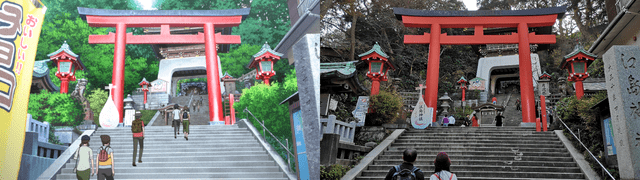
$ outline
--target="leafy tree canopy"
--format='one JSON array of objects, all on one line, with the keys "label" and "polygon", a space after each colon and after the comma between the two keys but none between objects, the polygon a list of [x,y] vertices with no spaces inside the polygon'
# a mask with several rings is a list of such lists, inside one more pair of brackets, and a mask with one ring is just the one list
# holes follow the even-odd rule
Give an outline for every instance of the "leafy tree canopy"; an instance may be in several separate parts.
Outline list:
[{"label": "leafy tree canopy", "polygon": [[68,94],[61,94],[57,92],[52,93],[45,90],[38,94],[30,94],[28,106],[28,113],[32,115],[32,118],[44,122],[48,122],[52,125],[57,126],[63,125],[64,126],[76,126],[82,123],[84,115],[82,106],[74,99]]}]

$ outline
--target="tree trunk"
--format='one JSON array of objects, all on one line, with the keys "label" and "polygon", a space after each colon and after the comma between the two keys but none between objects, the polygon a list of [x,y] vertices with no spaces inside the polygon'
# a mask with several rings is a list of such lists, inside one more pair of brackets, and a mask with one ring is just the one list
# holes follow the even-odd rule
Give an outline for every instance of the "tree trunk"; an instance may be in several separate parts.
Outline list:
[{"label": "tree trunk", "polygon": [[352,12],[352,16],[351,33],[351,43],[350,52],[351,50],[350,57],[350,61],[356,60],[355,59],[355,47],[356,43],[355,32],[357,21],[357,13],[355,7],[353,7]]}]

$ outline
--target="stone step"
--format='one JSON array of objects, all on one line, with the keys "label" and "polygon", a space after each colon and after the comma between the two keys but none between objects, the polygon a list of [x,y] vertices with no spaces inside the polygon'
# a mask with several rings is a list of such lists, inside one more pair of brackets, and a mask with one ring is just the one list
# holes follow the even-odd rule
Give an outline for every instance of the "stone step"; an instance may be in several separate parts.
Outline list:
[{"label": "stone step", "polygon": [[[189,137],[192,138],[203,138],[201,139],[212,137],[218,137],[221,139],[235,137],[253,137],[253,135],[249,133],[245,133],[239,134],[241,133],[233,134],[215,134],[199,133],[192,131],[191,132],[193,133],[189,133]],[[145,131],[144,137],[145,135],[145,139],[151,138],[164,139],[169,139],[173,137],[174,137],[174,133],[146,133]],[[117,135],[109,134],[105,134],[108,135],[113,139],[132,139],[134,135],[130,134],[121,134]],[[100,141],[100,135],[104,135],[102,134],[97,134],[92,136],[90,137],[92,137],[90,142],[93,141]],[[181,136],[183,136],[182,129],[180,135]]]},{"label": "stone step", "polygon": [[493,143],[482,143],[468,142],[463,144],[461,143],[450,143],[445,143],[393,143],[390,147],[405,147],[403,148],[411,147],[415,148],[416,147],[422,147],[426,146],[433,147],[509,147],[521,149],[522,148],[563,148],[563,145],[545,144],[529,144],[507,143],[503,143],[499,144]]},{"label": "stone step", "polygon": [[410,147],[415,149],[419,152],[433,152],[438,153],[438,152],[461,151],[509,151],[518,150],[518,152],[567,152],[567,150],[563,148],[544,148],[528,147],[524,148],[522,147],[518,148],[514,147],[494,146],[488,147],[467,147],[459,146],[455,147],[447,146],[441,146],[437,147],[433,146],[419,146],[415,147],[407,146],[391,146],[388,150],[395,151],[404,151],[405,149]]},{"label": "stone step", "polygon": [[[142,141],[146,144],[169,143],[175,143],[187,145],[193,145],[196,143],[204,143],[202,142],[218,144],[220,143],[224,144],[225,143],[249,143],[256,142],[255,138],[249,137],[244,138],[228,139],[205,139],[191,138],[188,142],[182,137],[180,141],[172,138],[170,139],[160,139],[146,138]],[[131,138],[127,139],[114,139],[113,138],[109,145],[113,147],[121,145],[132,145],[134,139]],[[92,147],[98,147],[103,144],[99,141],[90,141],[89,146]]]},{"label": "stone step", "polygon": [[[201,151],[197,152],[187,151],[178,151],[168,152],[165,150],[160,152],[156,151],[152,152],[147,152],[147,149],[144,149],[143,157],[157,157],[176,156],[180,157],[187,156],[201,156],[201,157],[221,155],[227,155],[231,156],[238,155],[268,155],[265,151],[261,150],[255,151],[257,150],[249,151],[242,150],[238,151]],[[134,149],[126,149],[124,150],[114,150],[114,156],[119,157],[131,157]],[[96,159],[98,152],[98,150],[92,151]]]},{"label": "stone step", "polygon": [[508,140],[493,140],[471,139],[462,139],[458,140],[458,139],[454,140],[444,139],[397,139],[395,142],[399,144],[402,143],[500,143],[505,144],[503,143],[514,144],[540,144],[559,145],[563,145],[562,142],[549,140],[543,141],[545,140],[514,140],[516,139]]},{"label": "stone step", "polygon": [[[450,136],[434,137],[424,138],[426,137],[408,136],[401,136],[396,140],[414,140],[431,139],[435,139],[456,140],[468,139],[481,140],[518,140],[517,138],[509,137],[491,137],[471,136]],[[555,141],[560,140],[556,137],[550,137],[552,136],[548,137],[539,137],[533,138],[530,140],[550,141]]]},{"label": "stone step", "polygon": [[[444,151],[450,156],[466,155],[485,156],[496,156],[500,155],[507,156],[515,156],[517,152],[517,154],[522,153],[523,155],[530,156],[539,156],[562,157],[568,157],[571,155],[567,152],[531,152],[509,151]],[[397,155],[402,156],[403,152],[404,151],[400,151],[396,150],[397,151],[388,151],[384,152],[384,155]],[[422,153],[427,154],[429,153],[434,154],[436,154],[443,151],[431,151],[427,153],[421,152],[418,154]]]},{"label": "stone step", "polygon": [[[145,146],[144,149],[144,154],[151,153],[163,153],[186,152],[196,153],[201,152],[212,152],[221,153],[232,152],[255,151],[264,151],[264,148],[258,146],[248,147],[244,147],[239,150],[238,147],[231,146],[229,147],[220,147],[204,148],[197,146],[188,146],[172,148],[171,147],[170,151],[164,148],[149,148]],[[128,152],[130,153],[134,150],[132,145],[126,148],[118,149],[113,148],[115,152]],[[94,153],[97,153],[97,147],[91,146]]]},{"label": "stone step", "polygon": [[[556,172],[532,172],[512,171],[507,169],[500,171],[463,171],[451,170],[459,177],[496,177],[519,178],[525,179],[534,178],[562,178],[581,179],[585,176],[581,173]],[[366,171],[362,172],[362,177],[378,177],[383,180],[389,170],[382,170],[380,171]]]},{"label": "stone step", "polygon": [[415,132],[417,133],[406,133],[401,136],[422,136],[426,137],[437,136],[437,137],[442,136],[488,136],[509,137],[515,137],[513,138],[520,137],[554,137],[555,135],[556,134],[544,133],[522,133],[512,132],[514,133],[498,132],[491,133],[483,132],[429,132],[431,133],[425,132],[419,132],[421,133]]},{"label": "stone step", "polygon": [[[142,157],[143,162],[149,161],[150,162],[176,162],[183,161],[190,162],[194,163],[202,161],[258,161],[262,161],[273,160],[266,154],[260,154],[256,155],[250,154],[243,155],[239,154],[233,155],[222,155],[200,156],[195,156],[191,155],[181,156],[171,154],[163,157],[147,157],[143,155],[143,159]],[[132,154],[128,156],[115,156],[113,161],[119,162],[123,162],[132,161]]]},{"label": "stone step", "polygon": [[[274,166],[277,164],[273,161],[200,161],[197,163],[180,161],[176,162],[169,163],[163,162],[156,162],[148,161],[143,158],[143,163],[138,163],[136,167],[233,167],[237,166],[239,167],[246,166],[244,167],[261,166]],[[115,163],[116,169],[121,169],[118,167],[132,167],[132,158],[130,154],[129,161],[116,161]],[[71,162],[64,167],[72,169],[75,165],[75,160],[72,159]]]},{"label": "stone step", "polygon": [[[562,162],[569,162],[573,160],[571,156],[565,157],[558,157],[536,156],[497,156],[486,156],[464,155],[460,155],[458,156],[449,156],[452,161],[455,160],[488,160],[511,161],[539,161]],[[385,160],[402,159],[402,155],[380,155],[377,160]],[[435,154],[433,155],[418,155],[418,159],[435,160],[436,156]]]},{"label": "stone step", "polygon": [[[276,172],[280,171],[279,167],[275,166],[262,166],[240,167],[181,167],[177,166],[159,167],[144,167],[142,166],[145,162],[141,163],[137,163],[138,166],[129,168],[119,168],[114,172],[117,174],[126,174],[143,172],[146,173],[175,173],[179,174],[190,173],[211,172],[216,173],[225,173],[223,172],[231,173],[258,172]],[[73,168],[64,168],[61,173],[73,173]],[[131,164],[128,165],[131,166]]]},{"label": "stone step", "polygon": [[[208,172],[186,173],[148,173],[144,172],[130,173],[116,173],[114,177],[120,178],[137,179],[201,179],[224,178],[238,178],[242,179],[247,178],[261,178],[268,179],[279,178],[283,178],[284,174],[281,172],[260,172],[249,171],[245,172],[239,173],[215,172]],[[77,174],[68,173],[56,175],[58,179],[75,179]]]},{"label": "stone step", "polygon": [[[197,144],[197,147],[204,148],[228,147],[235,147],[239,149],[250,147],[260,147],[260,144],[256,141],[249,143],[235,143],[213,144]],[[163,149],[170,150],[175,148],[186,147],[196,147],[196,143],[190,144],[177,144],[173,143],[157,144],[153,144],[145,143],[144,146],[145,150],[148,149]],[[128,145],[124,144],[122,145],[112,145],[111,148],[116,149],[132,149],[133,145],[134,144],[130,144]],[[181,140],[185,143],[189,142],[183,139]],[[95,146],[96,149],[100,146]],[[89,146],[93,148],[95,147],[93,146]]]},{"label": "stone step", "polygon": [[[450,168],[451,170],[462,171],[512,171],[520,172],[522,171],[539,172],[561,172],[580,173],[581,171],[579,167],[560,167],[538,166],[508,166],[502,165],[504,166],[478,165],[451,165]],[[366,171],[389,171],[392,166],[386,165],[370,165]],[[424,166],[418,166],[424,172],[434,172],[434,164]]]},{"label": "stone step", "polygon": [[[509,166],[507,165],[516,166],[542,166],[565,167],[578,167],[574,162],[558,162],[536,161],[519,161],[511,160],[507,161],[499,160],[477,160],[474,159],[470,160],[465,160],[461,161],[457,160],[451,160],[452,165],[473,165],[496,166]],[[402,159],[391,159],[387,160],[375,160],[372,165],[386,165],[391,166],[400,164],[403,162]],[[435,157],[434,159],[417,159],[414,165],[417,166],[422,167],[430,165],[433,165]]]},{"label": "stone step", "polygon": [[[522,180],[522,178],[515,178],[495,177],[461,177],[456,175],[459,180]],[[563,179],[549,178],[526,178],[529,180],[584,180],[583,178],[577,179],[569,179],[561,178]],[[384,179],[384,177],[358,177],[354,179],[357,180],[377,180]],[[427,177],[425,178],[429,178],[432,173],[426,175]]]}]

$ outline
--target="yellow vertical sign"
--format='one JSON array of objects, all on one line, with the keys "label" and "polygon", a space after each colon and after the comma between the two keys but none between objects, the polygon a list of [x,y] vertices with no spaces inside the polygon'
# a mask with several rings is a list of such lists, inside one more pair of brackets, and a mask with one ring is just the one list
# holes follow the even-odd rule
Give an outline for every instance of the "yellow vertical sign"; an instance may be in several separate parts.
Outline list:
[{"label": "yellow vertical sign", "polygon": [[0,180],[9,180],[18,178],[24,142],[28,104],[36,51],[39,37],[44,19],[44,14],[46,9],[39,0],[0,0],[0,116]]}]

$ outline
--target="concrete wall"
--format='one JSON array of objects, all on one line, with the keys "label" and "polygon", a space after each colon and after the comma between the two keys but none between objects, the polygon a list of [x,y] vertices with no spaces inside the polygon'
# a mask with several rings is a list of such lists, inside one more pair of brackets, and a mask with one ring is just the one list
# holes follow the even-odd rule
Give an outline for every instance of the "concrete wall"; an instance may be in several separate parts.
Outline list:
[{"label": "concrete wall", "polygon": [[[519,67],[519,55],[509,55],[507,56],[488,57],[480,58],[478,65],[477,72],[476,76],[486,80],[485,83],[486,90],[480,94],[482,94],[485,96],[489,93],[489,89],[491,88],[490,84],[492,80],[490,76],[491,76],[491,71],[496,69],[507,68]],[[538,54],[532,52],[531,56],[533,87],[537,87],[537,81],[542,73],[541,70],[540,62]]]},{"label": "concrete wall", "polygon": [[32,155],[26,154],[22,154],[22,156],[19,174],[18,179],[21,180],[34,180],[38,178],[56,159],[40,157]]},{"label": "concrete wall", "polygon": [[[171,95],[175,94],[175,89],[174,84],[176,83],[171,81],[174,73],[179,71],[196,70],[202,70],[206,69],[206,56],[200,56],[198,57],[193,57],[173,59],[164,59],[160,61],[159,68],[158,79],[161,79],[167,82],[167,91],[166,93]],[[218,72],[220,79],[223,75],[223,71],[221,68],[221,64],[218,60],[219,72]],[[224,91],[223,85],[221,81],[221,92],[225,92]]]}]

